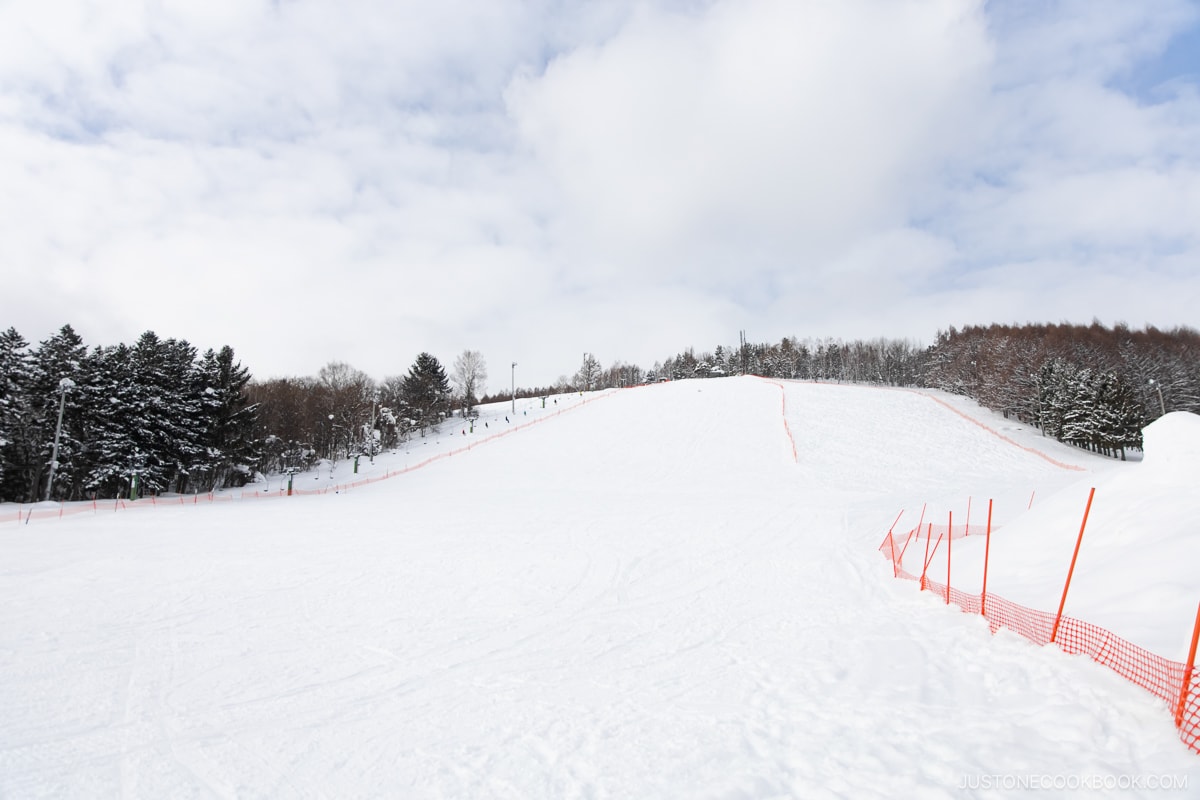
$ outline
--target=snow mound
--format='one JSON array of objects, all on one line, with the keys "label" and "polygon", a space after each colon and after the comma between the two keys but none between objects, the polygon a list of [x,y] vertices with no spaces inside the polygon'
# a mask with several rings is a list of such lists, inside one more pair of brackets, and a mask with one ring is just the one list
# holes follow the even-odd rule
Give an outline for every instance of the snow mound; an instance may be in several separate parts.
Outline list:
[{"label": "snow mound", "polygon": [[1200,468],[1200,416],[1189,412],[1171,412],[1161,417],[1144,428],[1144,456],[1143,463],[1156,469],[1176,469],[1183,468],[1193,472]]}]

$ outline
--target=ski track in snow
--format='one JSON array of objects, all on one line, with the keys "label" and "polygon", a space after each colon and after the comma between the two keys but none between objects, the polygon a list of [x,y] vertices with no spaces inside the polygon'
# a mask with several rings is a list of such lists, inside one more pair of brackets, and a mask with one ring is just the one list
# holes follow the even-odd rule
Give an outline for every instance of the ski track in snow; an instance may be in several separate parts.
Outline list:
[{"label": "ski track in snow", "polygon": [[[781,424],[779,386],[755,378],[680,382],[627,390],[404,476],[340,494],[78,517],[0,528],[0,797],[808,798],[999,797],[963,783],[977,775],[1182,775],[1200,793],[1200,760],[1178,742],[1168,711],[1149,695],[1093,663],[999,632],[894,578],[876,547],[902,507],[910,527],[924,502],[939,513],[973,498],[998,497],[998,520],[1018,517],[1032,491],[1046,497],[1081,478],[912,393],[852,386],[782,383],[797,460]],[[1022,443],[1100,476],[1125,467],[1013,430]],[[485,420],[501,425],[508,405],[485,409]],[[520,401],[522,418],[541,413],[539,401]],[[1134,790],[1121,796],[1187,796]],[[460,433],[439,446],[462,446]]]}]

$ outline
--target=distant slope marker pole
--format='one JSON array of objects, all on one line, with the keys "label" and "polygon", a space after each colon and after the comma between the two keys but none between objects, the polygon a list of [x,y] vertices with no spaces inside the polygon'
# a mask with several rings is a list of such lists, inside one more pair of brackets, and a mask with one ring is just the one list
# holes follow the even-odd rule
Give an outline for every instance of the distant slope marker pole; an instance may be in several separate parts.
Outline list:
[{"label": "distant slope marker pole", "polygon": [[1096,488],[1092,487],[1090,491],[1083,518],[1060,602],[1051,634],[1050,642],[1054,643],[1058,632],[1068,591],[1075,567],[1081,543]]},{"label": "distant slope marker pole", "polygon": [[934,558],[937,554],[937,548],[942,546],[942,534],[937,534],[937,540],[934,544],[934,548],[931,553],[929,547],[929,542],[934,536],[934,523],[929,523],[929,529],[925,534],[925,564],[920,571],[920,590],[925,591],[925,577],[929,572],[929,565],[934,563]]},{"label": "distant slope marker pole", "polygon": [[898,565],[896,557],[895,545],[893,533],[895,527],[904,512],[903,508],[894,521],[889,529],[888,534],[889,545],[891,550],[891,555],[894,573],[894,577],[898,577]]},{"label": "distant slope marker pole", "polygon": [[926,535],[926,543],[925,554],[923,563],[923,567],[920,584],[920,588],[923,592],[926,587],[926,573],[930,558],[929,552],[930,548],[931,533],[932,523],[929,524]]},{"label": "distant slope marker pole", "polygon": [[1200,606],[1198,606],[1197,614],[1181,687],[1181,692],[1175,718],[1175,724],[1177,729],[1182,727],[1183,717],[1189,695],[1190,683],[1195,671],[1195,660],[1197,652],[1197,646],[1200,641]]},{"label": "distant slope marker pole", "polygon": [[986,617],[986,601],[987,597],[986,590],[987,584],[988,564],[990,553],[990,539],[992,516],[992,505],[993,501],[989,498],[987,524],[985,542],[985,556],[983,570],[983,583],[981,595],[981,615]]},{"label": "distant slope marker pole", "polygon": [[947,543],[948,547],[947,556],[947,576],[945,601],[948,606],[950,603],[951,566],[952,543],[953,537],[952,533],[953,525],[952,521],[954,516],[950,510],[948,520]]},{"label": "distant slope marker pole", "polygon": [[1036,493],[1036,488],[1031,494],[1030,500],[1028,506],[1027,505],[1027,510],[1031,509],[1034,499],[1034,497]]},{"label": "distant slope marker pole", "polygon": [[[925,589],[925,575],[927,572],[928,566],[936,555],[936,552],[944,536],[943,534],[939,534],[939,537],[935,544],[923,571],[922,584],[922,588]],[[932,522],[928,525],[930,530],[929,535],[931,539],[931,534]]]}]

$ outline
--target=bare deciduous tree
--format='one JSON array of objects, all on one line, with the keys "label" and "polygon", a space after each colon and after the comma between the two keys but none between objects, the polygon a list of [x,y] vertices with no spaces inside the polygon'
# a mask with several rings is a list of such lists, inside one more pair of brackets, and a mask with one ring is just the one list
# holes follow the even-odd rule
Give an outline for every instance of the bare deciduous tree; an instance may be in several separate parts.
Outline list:
[{"label": "bare deciduous tree", "polygon": [[589,352],[584,354],[583,360],[580,368],[575,377],[575,384],[581,391],[585,390],[589,391],[597,388],[601,374],[602,367],[600,363],[593,354]]},{"label": "bare deciduous tree", "polygon": [[465,350],[455,359],[451,379],[458,392],[463,406],[464,414],[469,414],[476,403],[486,383],[487,375],[486,365],[482,356],[478,351]]}]

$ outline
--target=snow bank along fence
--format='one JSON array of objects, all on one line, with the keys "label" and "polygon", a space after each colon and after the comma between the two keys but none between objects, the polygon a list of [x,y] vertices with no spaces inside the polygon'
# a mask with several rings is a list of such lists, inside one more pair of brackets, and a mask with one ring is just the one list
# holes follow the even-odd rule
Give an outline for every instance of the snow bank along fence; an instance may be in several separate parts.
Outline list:
[{"label": "snow bank along fence", "polygon": [[113,499],[70,502],[61,502],[55,507],[45,503],[33,505],[14,505],[10,511],[0,505],[0,523],[28,524],[32,520],[60,519],[66,516],[88,513],[134,510],[207,503],[279,498],[291,495],[312,495],[337,494],[412,472],[541,423],[611,395],[598,394],[554,411],[549,412],[478,439],[470,440],[465,445],[433,455],[416,463],[378,475],[309,490],[293,488],[289,491],[283,484],[275,491],[241,489],[237,494],[231,492],[162,496],[150,495],[137,500]]},{"label": "snow bank along fence", "polygon": [[[980,614],[988,621],[992,634],[1002,627],[1018,633],[1038,645],[1053,643],[1068,654],[1084,654],[1161,699],[1174,714],[1174,722],[1185,745],[1200,755],[1200,670],[1196,668],[1197,645],[1200,640],[1200,607],[1197,612],[1186,663],[1177,662],[1150,652],[1101,627],[1064,615],[1063,611],[1095,491],[1093,487],[1089,496],[1057,613],[1032,609],[987,592],[987,575],[991,533],[992,505],[989,500],[987,525],[984,530],[970,530],[969,523],[955,527],[952,512],[945,526],[924,522],[924,513],[915,528],[901,534],[894,531],[899,515],[879,547],[882,554],[891,560],[895,577],[918,582],[922,591],[931,591],[957,606],[965,613]],[[952,541],[970,535],[987,536],[981,593],[975,594],[951,587]],[[902,564],[905,550],[924,539],[923,570],[919,576],[906,571]],[[943,541],[947,550],[945,584],[935,580],[927,570]]]}]

